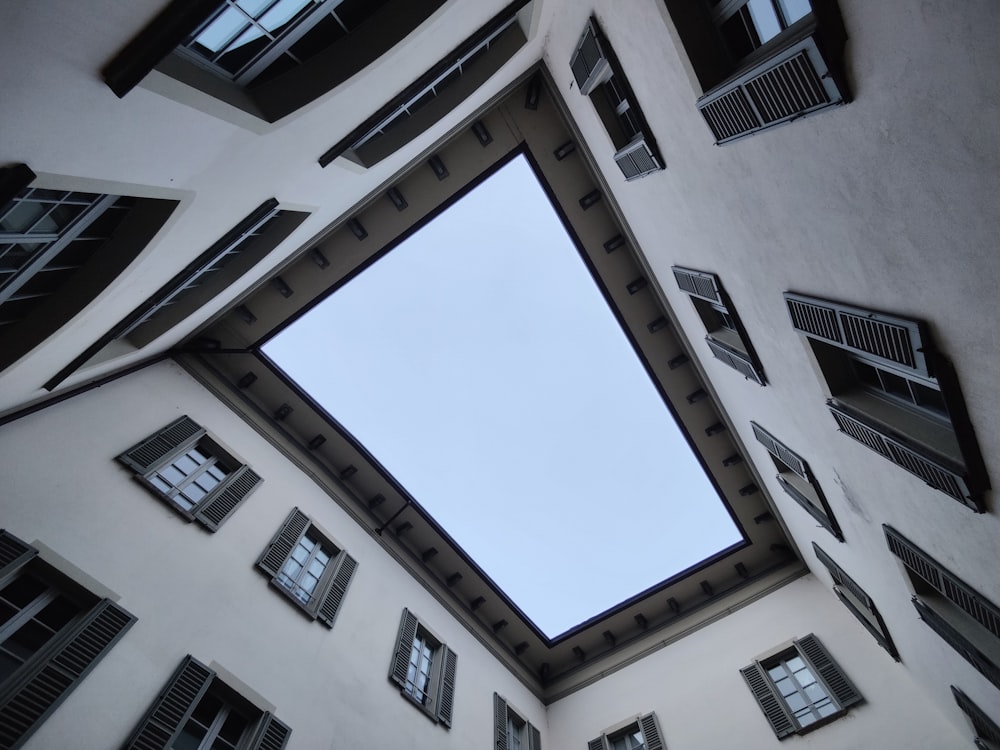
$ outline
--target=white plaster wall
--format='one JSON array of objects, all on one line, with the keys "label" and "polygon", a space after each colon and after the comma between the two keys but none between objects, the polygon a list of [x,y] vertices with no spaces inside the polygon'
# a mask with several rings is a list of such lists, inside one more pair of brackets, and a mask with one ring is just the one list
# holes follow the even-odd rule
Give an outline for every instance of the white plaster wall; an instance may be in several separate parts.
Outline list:
[{"label": "white plaster wall", "polygon": [[654,710],[659,720],[665,746],[671,750],[739,747],[748,750],[772,750],[780,744],[739,672],[755,658],[793,639],[814,632],[866,699],[866,703],[851,708],[846,715],[807,734],[788,737],[780,745],[789,748],[805,747],[834,750],[876,747],[888,750],[933,750],[962,747],[964,739],[908,677],[903,666],[896,664],[812,576],[805,577],[742,609],[550,706],[549,727],[559,750],[579,750],[609,727]]},{"label": "white plaster wall", "polygon": [[[25,746],[35,750],[60,747],[98,750],[121,745],[187,652],[207,664],[214,660],[276,706],[276,715],[294,729],[289,749],[404,746],[418,749],[489,747],[493,733],[492,694],[497,690],[548,738],[543,705],[323,491],[178,367],[163,363],[0,429],[0,474],[3,478],[1,525],[29,542],[36,539],[121,596],[119,603],[139,620]],[[112,457],[183,414],[189,414],[264,477],[263,484],[214,535],[186,522],[143,488]],[[295,504],[355,555],[360,564],[332,630],[307,619],[254,568],[254,561]],[[433,724],[386,679],[403,606],[408,607],[459,655],[453,728]]]}]

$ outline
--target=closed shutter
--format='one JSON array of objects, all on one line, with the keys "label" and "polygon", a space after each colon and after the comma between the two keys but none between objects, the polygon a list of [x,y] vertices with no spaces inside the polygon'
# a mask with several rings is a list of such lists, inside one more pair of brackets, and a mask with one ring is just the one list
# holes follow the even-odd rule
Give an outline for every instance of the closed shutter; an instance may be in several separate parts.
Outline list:
[{"label": "closed shutter", "polygon": [[141,475],[145,475],[171,458],[185,450],[205,434],[205,430],[187,416],[184,416],[117,457],[119,461],[128,466]]},{"label": "closed shutter", "polygon": [[155,701],[126,746],[126,750],[162,750],[169,747],[207,690],[215,675],[214,671],[190,656],[187,656]]},{"label": "closed shutter", "polygon": [[437,718],[446,726],[451,727],[452,719],[454,703],[457,665],[457,655],[445,645],[440,646],[443,660],[439,696],[437,704]]},{"label": "closed shutter", "polygon": [[498,750],[508,750],[507,722],[507,705],[505,699],[494,692],[495,749]]},{"label": "closed shutter", "polygon": [[528,732],[528,750],[541,750],[541,742],[540,733],[538,729],[529,723],[527,726]]},{"label": "closed shutter", "polygon": [[862,697],[846,675],[834,661],[815,635],[811,634],[794,641],[800,654],[812,667],[814,671],[825,683],[841,709],[845,709],[862,701]]},{"label": "closed shutter", "polygon": [[716,303],[721,304],[722,302],[719,292],[720,285],[717,275],[674,266],[672,270],[678,285],[680,289],[694,296]]},{"label": "closed shutter", "polygon": [[602,735],[588,742],[588,750],[605,750],[604,741],[604,736]]},{"label": "closed shutter", "polygon": [[919,617],[947,643],[961,655],[978,671],[995,686],[1000,688],[1000,665],[995,664],[990,658],[947,620],[943,617],[930,606],[915,596],[912,600]]},{"label": "closed shutter", "polygon": [[286,746],[292,730],[269,712],[265,712],[260,722],[256,733],[249,746],[249,750],[282,750]]},{"label": "closed shutter", "polygon": [[752,421],[751,425],[756,438],[768,451],[782,462],[793,472],[807,481],[811,481],[806,462],[796,453],[790,449],[757,423]]},{"label": "closed shutter", "polygon": [[599,84],[606,80],[610,73],[610,66],[607,56],[603,50],[595,22],[590,20],[570,61],[570,65],[580,93],[584,95],[590,95]]},{"label": "closed shutter", "polygon": [[345,552],[341,551],[337,556],[336,569],[331,579],[328,589],[322,599],[317,614],[318,619],[331,628],[358,564],[356,560]]},{"label": "closed shutter", "polygon": [[4,530],[0,530],[0,585],[4,584],[16,571],[37,555],[37,549]]},{"label": "closed shutter", "polygon": [[614,158],[627,181],[634,180],[663,169],[662,161],[658,153],[653,150],[648,142],[645,134],[640,132],[624,147],[615,153]]},{"label": "closed shutter", "polygon": [[124,634],[136,620],[134,616],[109,600],[102,600],[85,615],[60,633],[44,659],[29,661],[31,668],[0,694],[0,747],[7,748],[15,746],[45,720]]},{"label": "closed shutter", "polygon": [[232,473],[220,487],[216,489],[212,496],[197,509],[194,517],[212,532],[216,531],[222,524],[249,495],[259,486],[262,481],[261,477],[247,466],[241,466],[238,470]]},{"label": "closed shutter", "polygon": [[645,750],[664,750],[664,745],[662,739],[662,735],[656,717],[654,713],[649,713],[640,718],[639,723],[644,739]]},{"label": "closed shutter", "polygon": [[408,609],[404,608],[397,637],[396,646],[389,674],[389,679],[401,687],[405,686],[413,643],[417,630],[418,622],[416,617],[410,613]]},{"label": "closed shutter", "polygon": [[740,670],[764,714],[778,738],[782,738],[796,732],[796,727],[793,718],[774,689],[771,682],[762,666],[756,662]]},{"label": "closed shutter", "polygon": [[296,545],[309,526],[309,518],[295,506],[268,546],[257,560],[257,566],[273,578],[278,575]]}]

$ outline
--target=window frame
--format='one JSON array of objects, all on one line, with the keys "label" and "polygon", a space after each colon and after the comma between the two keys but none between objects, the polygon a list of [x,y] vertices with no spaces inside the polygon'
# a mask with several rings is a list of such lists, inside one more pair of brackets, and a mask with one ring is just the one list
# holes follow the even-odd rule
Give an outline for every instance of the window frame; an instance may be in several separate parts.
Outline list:
[{"label": "window frame", "polygon": [[637,715],[634,719],[606,729],[601,735],[588,742],[588,750],[613,750],[612,740],[626,734],[641,733],[643,740],[643,750],[665,750],[665,745],[661,728],[655,712],[651,712],[644,714]]},{"label": "window frame", "polygon": [[[134,472],[134,479],[187,520],[197,522],[213,534],[261,484],[264,480],[247,465],[243,463],[211,437],[205,429],[185,415],[149,436],[116,457],[119,462]],[[171,494],[160,489],[152,482],[152,477],[179,457],[196,446],[231,468],[225,479],[190,509],[185,509],[174,500]]]},{"label": "window frame", "polygon": [[0,742],[12,750],[21,747],[134,624],[138,619],[110,599],[100,598],[66,576],[52,569],[40,558],[38,549],[0,528],[0,591],[26,572],[41,579],[76,602],[80,610],[0,684]]},{"label": "window frame", "polygon": [[286,747],[292,730],[269,711],[262,709],[225,682],[215,671],[188,654],[181,662],[136,727],[125,746],[125,750],[149,750],[153,748],[168,750],[179,735],[202,699],[210,694],[230,703],[239,702],[241,709],[256,716],[241,736],[239,750],[281,750]]},{"label": "window frame", "polygon": [[[451,728],[456,687],[457,655],[447,645],[423,624],[424,623],[407,608],[403,608],[393,658],[390,663],[388,677],[391,682],[399,687],[401,696],[420,709],[431,720],[447,728]],[[412,649],[418,637],[422,637],[435,644],[430,683],[425,691],[428,700],[421,702],[407,688]]]},{"label": "window frame", "polygon": [[[311,619],[319,621],[328,628],[332,629],[359,563],[337,542],[297,507],[293,508],[256,561],[256,567],[268,577],[272,588],[279,592]],[[305,602],[290,585],[281,580],[286,566],[301,540],[310,537],[331,556],[309,597],[311,601]]]},{"label": "window frame", "polygon": [[[541,750],[541,736],[539,730],[524,718],[522,713],[518,712],[511,708],[506,698],[494,692],[493,696],[495,735],[495,750]],[[512,722],[515,723],[519,722],[523,733],[520,739],[519,749],[513,748],[509,740],[509,727]]]}]

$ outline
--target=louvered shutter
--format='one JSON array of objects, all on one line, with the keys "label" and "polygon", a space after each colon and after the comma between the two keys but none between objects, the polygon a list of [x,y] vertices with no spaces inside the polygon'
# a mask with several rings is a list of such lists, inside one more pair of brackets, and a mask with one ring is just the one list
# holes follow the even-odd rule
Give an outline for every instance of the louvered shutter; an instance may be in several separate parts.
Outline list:
[{"label": "louvered shutter", "polygon": [[219,486],[212,494],[209,499],[201,504],[194,515],[196,519],[212,532],[216,531],[222,524],[249,495],[261,484],[262,480],[259,475],[247,466],[242,466],[227,477],[224,483]]},{"label": "louvered shutter", "polygon": [[1000,688],[1000,665],[996,664],[963,634],[946,619],[931,607],[915,596],[912,602],[920,618],[946,642],[953,648],[996,687]]},{"label": "louvered shutter", "polygon": [[162,750],[169,747],[207,690],[216,673],[189,655],[182,662],[140,723],[126,746],[126,750]]},{"label": "louvered shutter", "polygon": [[441,681],[437,706],[437,718],[446,726],[451,727],[454,704],[457,666],[457,654],[443,644],[440,648],[443,661],[441,675]]},{"label": "louvered shutter", "polygon": [[187,449],[205,434],[205,430],[187,416],[184,416],[174,422],[117,457],[119,461],[128,466],[141,475],[145,475]]},{"label": "louvered shutter", "polygon": [[508,720],[507,713],[507,705],[505,699],[494,692],[495,746],[496,750],[508,750],[507,722]]},{"label": "louvered shutter", "polygon": [[[975,703],[959,689],[951,685],[951,690],[957,704],[970,719],[975,729],[977,737],[1000,746],[1000,727]],[[979,746],[985,748],[989,747],[984,743]]]},{"label": "louvered shutter", "polygon": [[341,551],[337,556],[336,569],[332,576],[329,586],[323,597],[317,612],[317,618],[331,628],[357,566],[357,561],[345,552]]},{"label": "louvered shutter", "polygon": [[872,601],[865,591],[852,579],[848,576],[838,564],[813,541],[812,545],[815,553],[820,562],[828,569],[835,584],[843,587],[851,592],[864,606],[870,610],[874,610],[874,605]]},{"label": "louvered shutter", "polygon": [[793,327],[811,337],[819,339],[885,364],[926,378],[930,376],[923,350],[928,343],[922,322],[897,317],[822,299],[786,292],[784,296]]},{"label": "louvered shutter", "polygon": [[295,506],[282,526],[272,539],[257,561],[257,566],[273,578],[278,575],[297,543],[309,526],[309,518]]},{"label": "louvered shutter", "polygon": [[249,745],[249,750],[282,750],[286,746],[291,733],[291,729],[269,712],[265,712],[260,721],[253,739]]},{"label": "louvered shutter", "polygon": [[605,81],[610,73],[610,65],[602,46],[595,22],[591,20],[587,25],[575,51],[569,62],[580,93],[584,95],[590,95],[599,84]]},{"label": "louvered shutter", "polygon": [[807,481],[811,482],[806,462],[799,456],[758,424],[752,421],[751,425],[756,438],[768,451],[791,469],[796,474]]},{"label": "louvered shutter", "polygon": [[694,296],[716,303],[721,304],[721,298],[719,292],[720,286],[717,275],[674,266],[672,270],[678,285],[680,289]]},{"label": "louvered shutter", "polygon": [[806,662],[810,664],[814,671],[825,683],[841,709],[845,709],[862,701],[862,697],[846,675],[834,661],[815,635],[811,634],[794,641],[800,654]]},{"label": "louvered shutter", "polygon": [[0,168],[0,210],[3,209],[34,181],[36,175],[26,164],[20,163]]},{"label": "louvered shutter", "polygon": [[664,750],[665,746],[662,740],[662,734],[658,725],[658,722],[654,713],[650,713],[642,716],[639,720],[639,723],[644,739],[645,750]]},{"label": "louvered shutter", "polygon": [[4,530],[0,530],[0,585],[4,584],[8,578],[12,577],[19,569],[37,555],[37,549]]},{"label": "louvered shutter", "polygon": [[135,622],[136,617],[109,600],[102,600],[85,615],[59,633],[54,643],[44,651],[44,658],[37,658],[42,652],[27,663],[29,669],[0,694],[0,747],[12,747],[28,735],[45,720]]},{"label": "louvered shutter", "polygon": [[709,334],[706,341],[714,357],[751,380],[761,385],[766,385],[766,379],[762,371],[747,354],[718,340]]},{"label": "louvered shutter", "polygon": [[588,750],[605,750],[604,740],[604,736],[602,735],[588,742]]},{"label": "louvered shutter", "polygon": [[529,723],[527,724],[528,736],[528,750],[541,750],[541,742],[540,733],[538,729]]},{"label": "louvered shutter", "polygon": [[418,622],[416,617],[410,613],[408,609],[404,608],[399,628],[394,655],[389,674],[389,679],[401,687],[405,686],[413,643],[417,630]]},{"label": "louvered shutter", "polygon": [[614,159],[627,181],[634,180],[663,169],[662,161],[658,153],[654,151],[647,139],[645,134],[640,132],[625,146],[614,154]]},{"label": "louvered shutter", "polygon": [[764,669],[760,664],[756,662],[740,670],[764,714],[778,738],[782,738],[796,732],[796,727],[793,718],[778,695]]}]

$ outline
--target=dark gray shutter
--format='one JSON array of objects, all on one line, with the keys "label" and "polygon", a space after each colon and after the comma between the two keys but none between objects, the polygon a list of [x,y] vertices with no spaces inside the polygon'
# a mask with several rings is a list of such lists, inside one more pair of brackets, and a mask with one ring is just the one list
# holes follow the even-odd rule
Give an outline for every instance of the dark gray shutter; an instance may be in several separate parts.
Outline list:
[{"label": "dark gray shutter", "polygon": [[495,746],[496,750],[508,750],[507,722],[508,720],[507,711],[507,705],[505,699],[494,692]]},{"label": "dark gray shutter", "polygon": [[134,616],[109,600],[102,600],[85,615],[59,633],[55,642],[46,651],[45,658],[28,661],[29,671],[23,674],[0,695],[0,747],[11,748],[32,732],[45,720],[124,634],[136,620]]},{"label": "dark gray shutter", "polygon": [[244,465],[231,474],[226,480],[213,494],[210,498],[199,507],[194,515],[195,519],[211,531],[215,532],[235,510],[259,485],[262,481],[261,477],[249,467]]},{"label": "dark gray shutter", "polygon": [[35,180],[36,174],[25,164],[19,163],[0,168],[0,209],[5,208],[7,204],[11,202]]},{"label": "dark gray shutter", "polygon": [[[1000,745],[1000,727],[976,704],[957,687],[951,686],[952,693],[957,704],[972,722],[978,738]],[[986,747],[985,743],[979,747]]]},{"label": "dark gray shutter", "polygon": [[529,723],[527,724],[528,736],[528,750],[541,750],[541,742],[540,733],[538,729]]},{"label": "dark gray shutter", "polygon": [[678,285],[680,289],[694,296],[716,303],[721,304],[721,298],[719,294],[720,285],[717,275],[674,266],[672,270]]},{"label": "dark gray shutter", "polygon": [[918,614],[923,621],[995,686],[1000,688],[1000,665],[996,664],[963,634],[946,619],[936,611],[918,598],[914,597],[912,601]]},{"label": "dark gray shutter", "polygon": [[766,385],[766,380],[763,373],[747,354],[708,335],[706,341],[714,357],[738,372],[748,379],[752,380],[760,385]]},{"label": "dark gray shutter", "polygon": [[156,699],[146,715],[139,724],[126,746],[126,750],[162,750],[169,747],[207,690],[216,673],[189,655],[183,661]]},{"label": "dark gray shutter", "polygon": [[579,90],[581,94],[588,95],[601,83],[607,78],[610,68],[608,59],[602,48],[596,25],[592,18],[587,25],[570,61],[570,65]]},{"label": "dark gray shutter", "polygon": [[644,738],[645,750],[664,750],[665,746],[662,740],[662,735],[660,731],[656,717],[654,713],[650,713],[642,716],[639,720],[639,724]]},{"label": "dark gray shutter", "polygon": [[417,630],[418,622],[416,617],[410,613],[408,609],[404,608],[397,636],[396,646],[393,659],[390,668],[389,679],[401,687],[405,686],[413,643]]},{"label": "dark gray shutter", "polygon": [[437,718],[446,726],[450,727],[452,722],[456,681],[457,661],[457,654],[443,644],[440,648],[443,661],[441,675],[441,682],[437,707]]},{"label": "dark gray shutter", "polygon": [[291,729],[269,712],[265,712],[261,719],[254,737],[249,746],[249,750],[281,750],[286,746],[291,733]]},{"label": "dark gray shutter", "polygon": [[796,453],[790,449],[757,423],[751,420],[751,425],[757,440],[773,455],[788,466],[790,470],[807,481],[811,481],[806,462]]},{"label": "dark gray shutter", "polygon": [[184,416],[174,422],[117,457],[119,461],[128,466],[141,475],[147,474],[194,443],[205,434],[205,430],[187,416]]},{"label": "dark gray shutter", "polygon": [[797,728],[793,718],[774,688],[765,670],[759,663],[756,662],[740,670],[740,671],[755,697],[761,709],[779,739],[794,733]]},{"label": "dark gray shutter", "polygon": [[604,736],[602,735],[598,737],[589,741],[588,744],[588,750],[604,750]]},{"label": "dark gray shutter", "polygon": [[841,709],[845,709],[862,701],[862,696],[832,658],[815,635],[811,634],[794,641],[799,652],[806,662],[810,664],[817,675],[825,682]]},{"label": "dark gray shutter", "polygon": [[358,564],[356,560],[342,550],[337,556],[336,569],[331,579],[329,587],[322,600],[318,609],[317,616],[320,621],[331,627],[338,612],[351,580]]},{"label": "dark gray shutter", "polygon": [[871,599],[867,594],[827,553],[814,542],[812,544],[815,553],[820,561],[829,571],[834,581],[834,583],[850,591],[864,606],[870,610],[876,609]]},{"label": "dark gray shutter", "polygon": [[650,146],[644,133],[640,132],[625,146],[614,154],[614,158],[627,181],[634,180],[663,169],[662,159]]},{"label": "dark gray shutter", "polygon": [[309,518],[296,507],[294,507],[282,526],[274,536],[267,547],[256,562],[257,566],[273,578],[277,576],[297,543],[309,526]]},{"label": "dark gray shutter", "polygon": [[37,550],[5,530],[0,530],[0,586],[18,570],[37,555]]},{"label": "dark gray shutter", "polygon": [[925,377],[929,375],[923,348],[927,345],[922,323],[822,299],[786,292],[784,295],[794,329],[833,344],[841,348],[874,358],[898,369],[902,368]]}]

